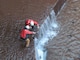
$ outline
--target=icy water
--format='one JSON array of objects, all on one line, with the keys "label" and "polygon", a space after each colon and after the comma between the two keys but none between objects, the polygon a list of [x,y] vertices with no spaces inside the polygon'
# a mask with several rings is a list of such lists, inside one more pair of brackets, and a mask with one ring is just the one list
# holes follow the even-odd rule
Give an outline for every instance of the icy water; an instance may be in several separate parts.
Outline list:
[{"label": "icy water", "polygon": [[56,20],[55,12],[52,10],[47,18],[46,18],[41,26],[39,31],[38,34],[37,38],[35,38],[35,50],[36,60],[46,60],[47,53],[47,49],[45,48],[48,43],[49,40],[53,40],[51,39],[54,38],[59,32],[59,25],[57,21]]}]

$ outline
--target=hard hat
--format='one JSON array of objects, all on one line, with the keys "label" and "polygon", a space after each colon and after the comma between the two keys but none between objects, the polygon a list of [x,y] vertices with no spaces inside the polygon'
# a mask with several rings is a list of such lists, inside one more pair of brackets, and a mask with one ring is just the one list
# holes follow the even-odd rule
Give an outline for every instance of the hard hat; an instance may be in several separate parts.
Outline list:
[{"label": "hard hat", "polygon": [[30,26],[28,25],[24,27],[27,29],[30,29]]},{"label": "hard hat", "polygon": [[32,20],[30,23],[31,26],[34,26],[34,22]]}]

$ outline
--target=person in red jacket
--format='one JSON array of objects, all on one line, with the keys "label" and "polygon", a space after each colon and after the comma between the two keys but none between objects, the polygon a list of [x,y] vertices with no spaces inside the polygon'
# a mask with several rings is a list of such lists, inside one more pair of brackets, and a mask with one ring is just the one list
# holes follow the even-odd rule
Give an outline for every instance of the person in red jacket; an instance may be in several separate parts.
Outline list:
[{"label": "person in red jacket", "polygon": [[32,28],[28,25],[26,26],[25,26],[24,30],[23,28],[20,34],[20,37],[26,41],[26,47],[29,47],[30,41],[30,35],[35,34],[37,33],[35,32],[33,32],[28,29]]},{"label": "person in red jacket", "polygon": [[39,30],[39,23],[37,21],[30,19],[29,19],[25,21],[25,25],[28,25],[32,27],[31,31],[36,31],[34,30],[38,28]]}]

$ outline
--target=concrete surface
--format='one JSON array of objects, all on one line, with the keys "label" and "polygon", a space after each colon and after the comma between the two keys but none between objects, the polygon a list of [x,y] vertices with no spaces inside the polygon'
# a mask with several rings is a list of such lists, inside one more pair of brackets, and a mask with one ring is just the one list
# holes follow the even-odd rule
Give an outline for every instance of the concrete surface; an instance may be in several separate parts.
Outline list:
[{"label": "concrete surface", "polygon": [[47,45],[48,49],[47,47],[48,51],[48,54],[47,59],[50,60],[80,60],[80,0],[67,0],[66,5],[65,6],[57,17],[57,21],[59,22],[61,27],[60,28],[60,32],[55,38],[54,37],[52,41],[50,41],[48,47]]}]

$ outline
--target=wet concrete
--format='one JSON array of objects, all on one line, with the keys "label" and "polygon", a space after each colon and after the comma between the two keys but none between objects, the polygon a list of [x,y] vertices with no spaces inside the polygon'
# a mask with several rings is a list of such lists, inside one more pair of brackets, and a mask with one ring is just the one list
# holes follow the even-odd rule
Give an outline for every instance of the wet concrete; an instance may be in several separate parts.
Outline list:
[{"label": "wet concrete", "polygon": [[29,48],[25,48],[24,45],[24,41],[21,41],[20,37],[19,36],[20,30],[23,28],[25,20],[26,19],[30,18],[33,19],[37,20],[40,24],[41,23],[43,22],[42,19],[47,16],[47,15],[51,9],[51,7],[53,7],[58,0],[6,0],[8,1],[4,0],[0,0],[0,60],[35,60],[34,49],[34,42],[32,41],[30,46]]}]

